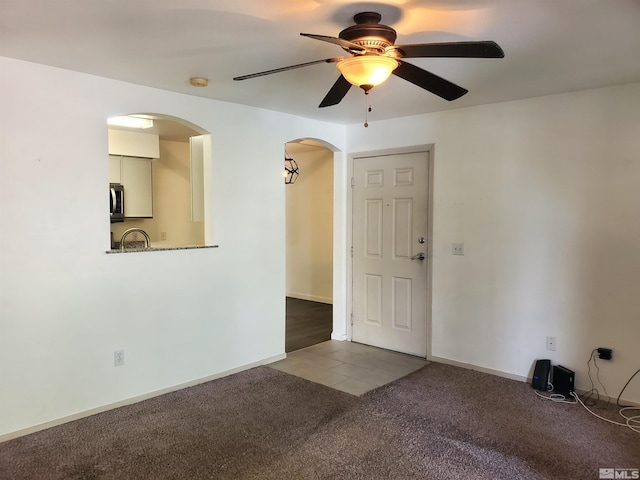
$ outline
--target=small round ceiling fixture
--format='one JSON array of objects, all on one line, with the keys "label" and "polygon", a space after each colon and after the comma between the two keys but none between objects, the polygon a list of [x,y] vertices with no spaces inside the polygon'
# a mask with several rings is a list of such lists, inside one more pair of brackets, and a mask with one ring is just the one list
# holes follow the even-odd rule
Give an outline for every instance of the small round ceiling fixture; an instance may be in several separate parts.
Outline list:
[{"label": "small round ceiling fixture", "polygon": [[208,80],[207,78],[199,77],[193,77],[191,78],[190,79],[190,84],[195,87],[207,87],[208,85]]}]

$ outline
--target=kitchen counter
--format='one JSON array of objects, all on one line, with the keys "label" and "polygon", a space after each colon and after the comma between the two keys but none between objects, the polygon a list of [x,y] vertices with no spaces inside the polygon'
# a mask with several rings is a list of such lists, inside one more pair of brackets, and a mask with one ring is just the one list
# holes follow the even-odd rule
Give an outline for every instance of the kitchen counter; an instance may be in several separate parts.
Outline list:
[{"label": "kitchen counter", "polygon": [[218,245],[192,246],[170,247],[156,247],[144,248],[144,242],[138,242],[143,244],[139,246],[137,245],[130,247],[126,248],[123,250],[116,248],[106,251],[107,254],[131,253],[160,251],[177,250],[203,249],[218,248]]}]

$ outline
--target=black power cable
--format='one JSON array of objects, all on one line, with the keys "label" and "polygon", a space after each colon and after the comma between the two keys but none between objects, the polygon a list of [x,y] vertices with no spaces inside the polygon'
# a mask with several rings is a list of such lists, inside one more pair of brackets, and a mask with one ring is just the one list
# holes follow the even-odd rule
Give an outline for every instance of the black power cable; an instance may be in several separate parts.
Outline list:
[{"label": "black power cable", "polygon": [[[600,379],[599,376],[600,371],[597,363],[597,359],[596,352],[598,352],[598,349],[594,349],[591,354],[587,362],[588,372],[588,377],[590,381],[591,385],[591,389],[582,395],[584,401],[586,405],[591,406],[596,406],[600,400],[600,393],[592,377],[591,368],[591,361],[596,369],[596,378],[598,383],[600,384],[607,399],[607,404],[610,401],[609,396],[604,385]],[[596,398],[592,398],[595,393]]]},{"label": "black power cable", "polygon": [[624,386],[620,392],[620,393],[618,396],[616,404],[620,407],[624,407],[624,406],[620,404],[620,399],[622,395],[622,394],[627,387],[635,376],[639,373],[640,373],[640,369],[638,369],[629,379]]}]

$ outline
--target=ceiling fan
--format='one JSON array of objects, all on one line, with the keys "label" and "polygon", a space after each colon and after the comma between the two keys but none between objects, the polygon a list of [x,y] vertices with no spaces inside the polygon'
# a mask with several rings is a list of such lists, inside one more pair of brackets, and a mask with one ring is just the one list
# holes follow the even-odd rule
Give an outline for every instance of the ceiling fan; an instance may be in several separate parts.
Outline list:
[{"label": "ceiling fan", "polygon": [[341,31],[338,38],[334,37],[304,33],[299,35],[338,45],[351,55],[347,57],[333,57],[236,77],[236,81],[249,79],[299,68],[321,63],[335,63],[341,74],[320,104],[320,108],[339,104],[353,84],[367,92],[384,81],[392,74],[404,79],[447,100],[452,101],[466,94],[468,90],[423,69],[405,61],[406,58],[443,57],[472,58],[504,58],[504,52],[498,44],[492,41],[449,42],[401,45],[394,45],[397,34],[393,28],[379,23],[382,17],[377,12],[362,12],[354,16],[355,24]]}]

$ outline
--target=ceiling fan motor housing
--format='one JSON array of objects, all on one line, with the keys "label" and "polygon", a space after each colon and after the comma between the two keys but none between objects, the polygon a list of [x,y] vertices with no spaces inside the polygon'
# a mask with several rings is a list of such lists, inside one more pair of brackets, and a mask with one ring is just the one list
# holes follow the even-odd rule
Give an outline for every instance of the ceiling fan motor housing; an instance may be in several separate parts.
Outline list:
[{"label": "ceiling fan motor housing", "polygon": [[368,49],[376,50],[381,53],[388,47],[394,44],[397,37],[396,31],[390,27],[379,23],[381,19],[381,14],[374,12],[363,12],[355,15],[353,20],[356,24],[346,28],[339,33],[339,38],[362,46]]}]

